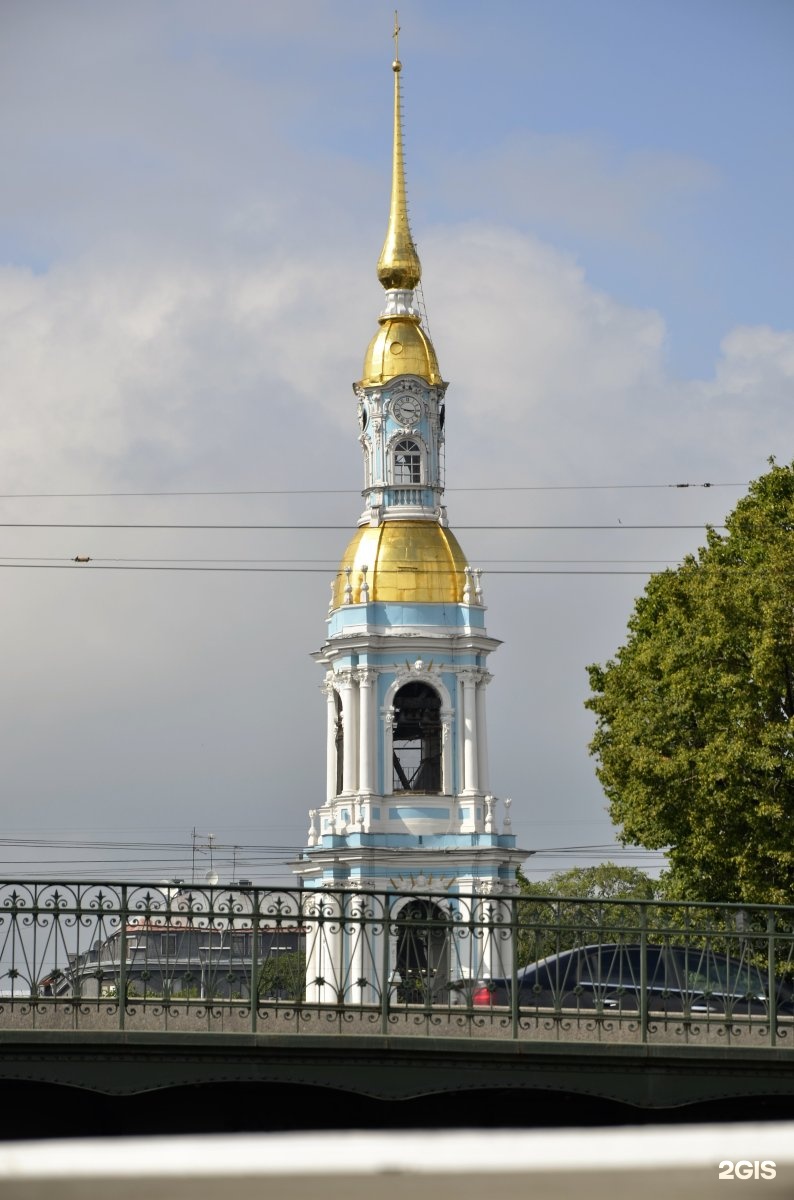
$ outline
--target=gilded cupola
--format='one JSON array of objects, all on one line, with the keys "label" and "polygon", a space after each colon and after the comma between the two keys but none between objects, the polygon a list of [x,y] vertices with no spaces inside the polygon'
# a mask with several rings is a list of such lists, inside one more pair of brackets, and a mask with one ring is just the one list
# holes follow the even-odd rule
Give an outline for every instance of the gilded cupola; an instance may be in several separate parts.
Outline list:
[{"label": "gilded cupola", "polygon": [[458,542],[451,530],[432,522],[406,521],[388,521],[376,527],[367,525],[357,529],[346,550],[335,581],[332,607],[337,608],[346,602],[346,588],[352,589],[347,602],[363,603],[362,586],[371,602],[460,604],[466,586],[468,563]]}]

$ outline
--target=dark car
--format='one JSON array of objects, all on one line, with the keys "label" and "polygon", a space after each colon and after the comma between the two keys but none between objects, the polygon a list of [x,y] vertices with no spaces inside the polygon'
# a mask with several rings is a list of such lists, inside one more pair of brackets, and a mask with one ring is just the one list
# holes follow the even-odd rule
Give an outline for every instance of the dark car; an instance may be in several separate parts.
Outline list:
[{"label": "dark car", "polygon": [[[529,965],[517,973],[520,1008],[598,1009],[609,1012],[638,1012],[644,984],[647,990],[649,1012],[728,1015],[733,1016],[765,1014],[768,1010],[766,977],[754,964],[715,953],[706,947],[647,944],[645,948],[646,966],[644,977],[642,969],[643,948],[636,944],[600,944],[571,949]],[[472,991],[472,1004],[476,1007],[510,1006],[512,982],[505,977],[479,981]],[[781,982],[777,988],[777,1011],[782,1015],[794,1014],[794,994],[790,986]]]}]

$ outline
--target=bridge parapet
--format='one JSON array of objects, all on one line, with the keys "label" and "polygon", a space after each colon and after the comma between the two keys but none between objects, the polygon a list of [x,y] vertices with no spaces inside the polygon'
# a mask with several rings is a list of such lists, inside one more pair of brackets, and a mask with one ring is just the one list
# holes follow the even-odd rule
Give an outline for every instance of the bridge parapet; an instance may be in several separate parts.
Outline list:
[{"label": "bridge parapet", "polygon": [[502,892],[461,896],[413,885],[386,890],[280,889],[60,881],[19,881],[0,884],[0,1029],[12,1033],[249,1034],[420,1037],[546,1042],[768,1047],[794,1048],[794,908],[537,897]]}]

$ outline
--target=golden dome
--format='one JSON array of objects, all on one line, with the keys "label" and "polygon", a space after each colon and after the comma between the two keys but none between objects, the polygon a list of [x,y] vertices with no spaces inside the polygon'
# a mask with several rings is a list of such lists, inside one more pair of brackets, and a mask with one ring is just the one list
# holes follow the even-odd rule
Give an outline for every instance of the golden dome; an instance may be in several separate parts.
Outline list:
[{"label": "golden dome", "polygon": [[441,380],[436,354],[430,339],[414,317],[382,317],[379,329],[369,344],[365,357],[361,384],[365,386],[382,384],[398,376],[411,374],[418,376],[431,384],[439,384]]},{"label": "golden dome", "polygon": [[342,606],[347,582],[346,567],[352,568],[350,577],[354,602],[359,603],[361,584],[364,578],[362,568],[366,567],[370,601],[461,604],[465,580],[466,559],[455,537],[450,530],[430,521],[387,521],[376,527],[363,525],[356,531],[343,556],[334,589],[333,608]]}]

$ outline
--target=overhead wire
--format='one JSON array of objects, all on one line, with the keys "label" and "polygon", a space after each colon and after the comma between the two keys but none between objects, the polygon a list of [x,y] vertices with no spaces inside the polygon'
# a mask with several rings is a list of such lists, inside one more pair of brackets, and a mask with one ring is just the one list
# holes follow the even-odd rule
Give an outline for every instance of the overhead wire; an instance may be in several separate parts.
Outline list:
[{"label": "overhead wire", "polygon": [[[261,558],[249,559],[238,557],[222,559],[216,558],[160,558],[153,556],[119,557],[108,557],[91,555],[89,561],[95,563],[165,563],[169,564],[210,563],[321,563],[326,565],[327,569],[335,570],[337,558],[308,559],[306,558],[294,559],[279,557],[271,559]],[[508,558],[484,559],[478,557],[478,564],[506,563],[578,564],[582,563],[636,565],[643,563],[651,563],[655,565],[676,564],[678,559],[570,559],[512,559]],[[74,557],[51,557],[39,555],[0,555],[0,562],[47,562],[72,563],[76,561]],[[420,560],[404,560],[409,564]]]},{"label": "overhead wire", "polygon": [[[0,499],[128,498],[203,497],[218,496],[303,495],[361,494],[361,489],[347,488],[284,488],[280,489],[199,490],[108,492],[11,493],[0,493]],[[667,483],[617,484],[515,485],[486,485],[444,488],[447,492],[464,493],[470,492],[583,491],[601,490],[702,489],[746,487],[748,483],[673,482]]]},{"label": "overhead wire", "polygon": [[[74,569],[74,565],[94,570],[183,571],[194,572],[325,573],[334,566],[321,565],[329,560],[313,558],[202,558],[95,556],[86,554],[66,558],[47,556],[1,556],[0,566],[10,569]],[[239,523],[1,522],[0,527],[8,529],[132,530],[260,532],[269,531],[299,532],[348,531],[351,524]],[[653,575],[655,566],[668,566],[678,560],[629,559],[529,559],[504,558],[483,560],[489,564],[488,574],[618,574]],[[508,525],[504,523],[455,525],[456,530],[471,532],[609,531],[619,530],[658,531],[721,529],[725,527],[706,522],[697,524],[625,523],[620,521],[602,524],[534,523]],[[248,491],[143,492],[117,493],[31,493],[3,494],[2,498],[42,498],[146,496],[340,494],[355,494],[355,489],[259,489]],[[475,486],[448,490],[478,492],[537,491],[736,487],[745,485],[726,483],[665,483],[661,484],[604,484]],[[647,564],[643,570],[597,570],[575,571],[573,567],[636,566]],[[549,566],[565,566],[566,570],[547,570]],[[504,564],[519,564],[520,571]],[[530,570],[521,564],[533,564]]]},{"label": "overhead wire", "polygon": [[[154,841],[129,841],[122,839],[86,839],[47,837],[1,837],[0,848],[40,849],[74,849],[95,851],[106,850],[130,852],[182,853],[193,854],[194,850],[208,856],[211,848],[204,844],[194,847],[190,839],[176,842]],[[214,840],[211,849],[214,856],[236,854],[248,858],[255,856],[272,856],[278,853],[297,853],[303,847],[296,843],[258,843],[244,844],[237,842]],[[609,842],[540,847],[534,851],[534,855],[545,854],[577,853],[664,853],[660,851],[646,851],[636,847],[627,847]]]},{"label": "overhead wire", "polygon": [[[76,564],[72,563],[33,562],[15,563],[0,561],[0,569],[34,570],[39,569],[62,570],[94,573],[104,571],[127,572],[226,573],[252,573],[315,574],[328,575],[328,569],[313,567],[254,567],[163,565],[137,565],[99,564],[92,566],[90,562]],[[588,570],[572,569],[568,570],[548,569],[507,569],[491,568],[488,573],[489,577],[497,575],[553,575],[646,576],[660,573],[652,570]],[[379,575],[398,572],[379,569]]]},{"label": "overhead wire", "polygon": [[[0,858],[2,868],[35,867],[39,873],[49,871],[38,881],[55,882],[50,876],[57,873],[58,879],[86,882],[85,872],[111,871],[115,879],[146,884],[147,877],[156,872],[160,884],[179,880],[189,886],[204,886],[208,864],[220,877],[229,876],[220,886],[230,886],[235,875],[262,881],[284,879],[286,870],[300,855],[304,847],[296,844],[245,844],[215,841],[210,855],[208,846],[195,847],[191,841],[170,842],[44,837],[0,837],[0,846],[7,851],[49,851],[48,856]],[[565,868],[564,864],[581,865],[581,860],[613,860],[645,863],[653,869],[664,864],[665,852],[606,843],[542,847],[535,851],[525,873],[546,875]],[[544,857],[558,862],[554,867],[537,864]],[[60,851],[70,858],[53,857]]]},{"label": "overhead wire", "polygon": [[[15,529],[94,529],[155,530],[230,531],[307,531],[312,532],[335,531],[348,531],[351,527],[350,522],[341,524],[249,523],[129,523],[94,522],[0,522],[0,528]],[[568,530],[577,531],[610,530],[692,530],[723,529],[725,525],[706,521],[697,523],[625,523],[620,522],[585,524],[565,523],[525,523],[508,525],[503,523],[464,524],[456,523],[454,529],[466,531],[551,531]]]}]

